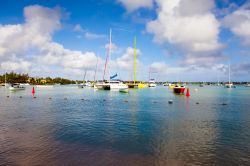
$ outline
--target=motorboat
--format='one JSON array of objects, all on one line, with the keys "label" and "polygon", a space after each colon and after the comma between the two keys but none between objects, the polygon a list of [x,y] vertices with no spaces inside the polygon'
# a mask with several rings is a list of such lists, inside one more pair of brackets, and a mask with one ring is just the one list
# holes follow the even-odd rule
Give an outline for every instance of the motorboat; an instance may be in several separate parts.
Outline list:
[{"label": "motorboat", "polygon": [[249,83],[245,85],[247,86],[245,87],[250,87],[250,83]]},{"label": "motorboat", "polygon": [[151,87],[156,87],[156,84],[154,79],[150,79],[149,84],[148,86]]},{"label": "motorboat", "polygon": [[184,94],[185,88],[185,86],[181,85],[177,85],[173,88],[173,92],[176,94]]},{"label": "motorboat", "polygon": [[23,86],[18,83],[13,83],[15,84],[11,84],[9,87],[9,90],[14,91],[21,90],[25,90],[25,87]]},{"label": "motorboat", "polygon": [[129,93],[129,92],[128,88],[122,88],[118,90],[120,91],[118,92],[125,93]]},{"label": "motorboat", "polygon": [[236,86],[232,83],[227,83],[223,86],[225,86],[225,88],[236,88]]}]

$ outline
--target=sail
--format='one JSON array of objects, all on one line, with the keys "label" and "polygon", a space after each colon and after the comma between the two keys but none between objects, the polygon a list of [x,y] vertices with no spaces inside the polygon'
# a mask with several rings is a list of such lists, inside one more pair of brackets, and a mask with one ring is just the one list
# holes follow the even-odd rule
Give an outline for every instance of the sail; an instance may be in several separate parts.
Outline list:
[{"label": "sail", "polygon": [[116,74],[112,76],[110,76],[110,79],[113,79],[119,75]]}]

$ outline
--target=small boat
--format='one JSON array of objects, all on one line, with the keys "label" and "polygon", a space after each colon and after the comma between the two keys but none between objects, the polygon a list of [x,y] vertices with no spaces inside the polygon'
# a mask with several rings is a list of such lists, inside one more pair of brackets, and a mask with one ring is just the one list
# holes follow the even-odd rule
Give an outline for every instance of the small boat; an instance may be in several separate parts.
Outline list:
[{"label": "small boat", "polygon": [[169,82],[168,84],[167,82],[162,85],[164,86],[169,86]]},{"label": "small boat", "polygon": [[129,93],[129,92],[128,88],[122,88],[118,90],[120,91],[118,92],[125,93]]},{"label": "small boat", "polygon": [[138,86],[139,89],[142,89],[148,87],[148,84],[143,83],[139,83]]},{"label": "small boat", "polygon": [[85,85],[85,86],[90,87],[94,87],[91,85],[94,85],[90,82],[86,82]]},{"label": "small boat", "polygon": [[228,83],[224,85],[226,89],[227,88],[236,88],[236,86],[232,83]]},{"label": "small boat", "polygon": [[150,79],[149,84],[148,86],[151,87],[156,87],[156,84],[154,79]]},{"label": "small boat", "polygon": [[170,82],[168,87],[171,89],[173,89],[176,85],[177,84],[172,84]]},{"label": "small boat", "polygon": [[24,90],[25,90],[25,87],[20,85],[19,83],[13,83],[15,84],[11,84],[9,88],[9,90],[13,91]]},{"label": "small boat", "polygon": [[184,94],[185,88],[185,86],[177,85],[173,88],[173,92],[176,94]]},{"label": "small boat", "polygon": [[246,87],[250,87],[250,83],[249,83],[244,86]]},{"label": "small boat", "polygon": [[84,88],[85,84],[83,83],[77,85],[79,89],[80,88]]}]

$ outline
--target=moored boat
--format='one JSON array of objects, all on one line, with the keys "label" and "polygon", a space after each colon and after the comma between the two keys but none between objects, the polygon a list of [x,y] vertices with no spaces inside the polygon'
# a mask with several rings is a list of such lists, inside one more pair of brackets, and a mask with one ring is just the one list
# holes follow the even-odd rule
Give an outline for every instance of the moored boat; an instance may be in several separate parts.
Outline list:
[{"label": "moored boat", "polygon": [[125,93],[129,93],[129,92],[128,88],[122,88],[118,90],[120,91],[118,92]]},{"label": "moored boat", "polygon": [[24,90],[25,90],[25,87],[20,85],[19,83],[16,83],[12,84],[9,86],[9,90],[13,91]]},{"label": "moored boat", "polygon": [[150,79],[149,84],[148,86],[151,87],[156,87],[156,84],[154,79]]},{"label": "moored boat", "polygon": [[232,83],[228,83],[224,85],[226,89],[227,88],[236,88],[236,86]]},{"label": "moored boat", "polygon": [[176,85],[173,89],[173,92],[177,94],[184,94],[185,88],[185,86]]}]

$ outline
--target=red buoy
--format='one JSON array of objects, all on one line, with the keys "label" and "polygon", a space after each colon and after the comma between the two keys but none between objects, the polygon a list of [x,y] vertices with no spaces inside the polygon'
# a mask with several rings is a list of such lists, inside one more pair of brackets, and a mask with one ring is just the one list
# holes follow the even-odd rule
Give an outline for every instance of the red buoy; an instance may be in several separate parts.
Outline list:
[{"label": "red buoy", "polygon": [[35,94],[35,88],[33,86],[32,90],[32,94]]},{"label": "red buoy", "polygon": [[189,88],[187,88],[186,97],[189,97],[190,95]]},{"label": "red buoy", "polygon": [[185,89],[186,88],[181,88],[181,94],[184,95]]}]

